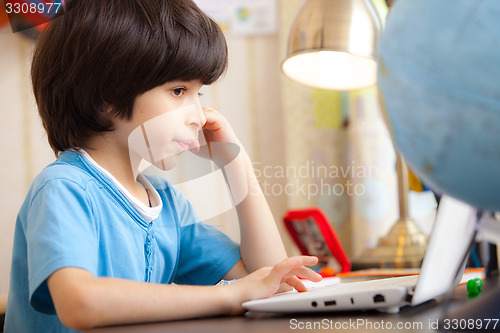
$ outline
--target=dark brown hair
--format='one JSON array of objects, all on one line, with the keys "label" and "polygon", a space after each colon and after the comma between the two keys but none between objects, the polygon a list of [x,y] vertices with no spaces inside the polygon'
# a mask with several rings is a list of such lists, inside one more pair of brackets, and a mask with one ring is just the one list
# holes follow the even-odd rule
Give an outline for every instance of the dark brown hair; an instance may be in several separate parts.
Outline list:
[{"label": "dark brown hair", "polygon": [[227,47],[224,35],[216,23],[207,16],[190,0],[67,0],[65,12],[52,21],[46,30],[40,37],[33,56],[31,72],[34,94],[50,146],[56,152],[77,147],[84,147],[88,138],[98,133],[113,130],[112,124],[106,112],[110,107],[116,115],[125,119],[131,119],[134,99],[142,93],[170,81],[179,80],[187,81],[198,79],[204,84],[211,84],[223,74],[227,67]]}]

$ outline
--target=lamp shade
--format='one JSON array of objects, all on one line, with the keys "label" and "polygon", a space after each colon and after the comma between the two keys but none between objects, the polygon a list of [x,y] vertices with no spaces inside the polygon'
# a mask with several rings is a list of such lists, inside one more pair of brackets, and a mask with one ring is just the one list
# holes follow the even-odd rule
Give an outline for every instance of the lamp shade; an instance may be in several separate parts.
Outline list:
[{"label": "lamp shade", "polygon": [[377,63],[375,59],[376,45],[376,40],[382,29],[382,23],[373,4],[370,0],[306,0],[302,6],[291,27],[287,47],[287,56],[282,65],[282,70],[286,75],[302,84],[316,88],[338,90],[353,90],[373,86],[376,82]]}]

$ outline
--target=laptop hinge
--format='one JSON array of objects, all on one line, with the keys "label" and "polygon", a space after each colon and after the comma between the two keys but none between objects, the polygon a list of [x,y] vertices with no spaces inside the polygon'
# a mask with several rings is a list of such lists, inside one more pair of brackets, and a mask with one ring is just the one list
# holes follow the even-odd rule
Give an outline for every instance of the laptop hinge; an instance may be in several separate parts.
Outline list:
[{"label": "laptop hinge", "polygon": [[409,303],[413,302],[412,301],[413,296],[415,291],[415,286],[414,286],[410,288],[409,287],[408,292],[406,296],[406,301]]}]

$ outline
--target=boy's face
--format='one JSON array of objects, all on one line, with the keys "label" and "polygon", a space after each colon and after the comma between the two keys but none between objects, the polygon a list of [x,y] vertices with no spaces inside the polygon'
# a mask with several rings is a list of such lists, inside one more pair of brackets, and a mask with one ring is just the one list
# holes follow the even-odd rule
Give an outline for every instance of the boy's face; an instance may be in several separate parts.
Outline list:
[{"label": "boy's face", "polygon": [[132,159],[139,157],[164,170],[172,169],[176,164],[179,154],[189,149],[199,147],[198,136],[206,121],[204,114],[199,102],[199,91],[203,85],[198,81],[175,81],[166,83],[150,90],[136,97],[133,107],[132,120],[119,122],[119,126],[115,126],[116,130],[124,140],[126,136],[129,152]]}]

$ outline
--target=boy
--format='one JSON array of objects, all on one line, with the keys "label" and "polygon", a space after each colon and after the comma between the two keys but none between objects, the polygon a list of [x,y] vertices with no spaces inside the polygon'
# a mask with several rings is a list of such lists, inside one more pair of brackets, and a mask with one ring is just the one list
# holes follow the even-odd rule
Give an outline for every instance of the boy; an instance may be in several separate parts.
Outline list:
[{"label": "boy", "polygon": [[[190,0],[68,0],[66,11],[51,23],[39,41],[33,57],[32,70],[33,89],[49,143],[58,156],[57,160],[42,171],[34,181],[20,211],[16,224],[10,288],[5,328],[5,332],[61,332],[106,325],[177,319],[210,315],[243,313],[242,302],[273,295],[283,282],[303,292],[305,288],[297,276],[319,281],[321,277],[306,267],[315,264],[318,259],[310,257],[287,258],[267,203],[259,188],[245,197],[237,207],[241,233],[241,245],[237,245],[215,229],[201,223],[191,206],[178,190],[158,178],[146,177],[138,172],[138,164],[143,158],[166,169],[173,167],[180,152],[190,149],[201,154],[197,137],[201,129],[207,140],[211,156],[220,166],[230,164],[239,166],[232,177],[238,186],[248,187],[256,181],[248,156],[242,148],[236,158],[224,144],[241,146],[226,120],[217,111],[199,106],[198,92],[202,85],[212,83],[226,70],[227,50],[224,37],[217,25]],[[220,279],[240,279],[229,285],[215,285]]]}]

